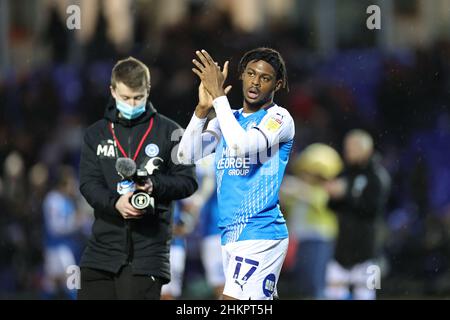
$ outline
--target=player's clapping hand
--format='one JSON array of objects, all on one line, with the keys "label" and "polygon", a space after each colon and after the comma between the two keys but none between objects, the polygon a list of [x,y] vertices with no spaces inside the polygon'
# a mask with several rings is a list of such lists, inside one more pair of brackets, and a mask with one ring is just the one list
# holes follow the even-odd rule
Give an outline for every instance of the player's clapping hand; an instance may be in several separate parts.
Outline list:
[{"label": "player's clapping hand", "polygon": [[227,60],[225,63],[222,72],[219,66],[211,57],[208,52],[204,50],[200,51],[196,51],[196,55],[200,61],[194,59],[193,62],[196,67],[191,70],[200,78],[204,88],[209,93],[209,97],[202,92],[203,89],[200,84],[199,91],[199,103],[201,98],[203,106],[210,105],[212,106],[212,101],[218,97],[226,95],[231,89],[231,85],[224,89],[224,84],[226,79],[228,75],[228,67],[229,63]]},{"label": "player's clapping hand", "polygon": [[199,118],[204,118],[206,117],[213,106],[213,100],[211,96],[208,92],[204,87],[203,83],[201,82],[198,89],[199,101],[195,111],[196,116]]}]

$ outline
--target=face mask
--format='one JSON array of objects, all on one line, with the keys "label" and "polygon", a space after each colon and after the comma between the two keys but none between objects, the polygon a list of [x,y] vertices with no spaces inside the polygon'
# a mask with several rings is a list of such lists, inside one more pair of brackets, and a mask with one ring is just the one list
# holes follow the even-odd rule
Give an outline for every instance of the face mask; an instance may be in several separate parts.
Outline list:
[{"label": "face mask", "polygon": [[116,100],[116,106],[124,118],[131,120],[136,118],[143,114],[145,112],[146,104],[146,100],[145,100],[140,104],[134,107],[128,104],[117,99]]}]

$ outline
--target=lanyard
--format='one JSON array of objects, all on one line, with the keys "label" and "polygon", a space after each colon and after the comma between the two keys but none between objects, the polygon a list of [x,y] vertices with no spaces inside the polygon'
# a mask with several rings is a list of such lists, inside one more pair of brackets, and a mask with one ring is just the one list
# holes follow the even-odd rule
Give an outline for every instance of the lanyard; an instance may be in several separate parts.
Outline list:
[{"label": "lanyard", "polygon": [[[151,117],[149,125],[147,130],[141,140],[135,153],[132,160],[136,161],[138,155],[141,149],[144,142],[152,129],[153,125],[154,117]],[[114,129],[114,125],[111,121],[109,128],[116,143],[120,151],[124,157],[128,157],[119,141],[116,136]]]}]

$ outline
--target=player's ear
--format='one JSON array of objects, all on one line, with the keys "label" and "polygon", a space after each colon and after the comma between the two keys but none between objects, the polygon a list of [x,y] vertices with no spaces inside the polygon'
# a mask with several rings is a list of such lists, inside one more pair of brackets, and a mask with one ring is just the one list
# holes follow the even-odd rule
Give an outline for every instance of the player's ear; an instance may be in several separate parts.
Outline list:
[{"label": "player's ear", "polygon": [[282,79],[278,79],[280,80],[277,80],[275,87],[275,92],[282,88],[283,84],[283,80]]},{"label": "player's ear", "polygon": [[111,94],[115,100],[116,98],[117,100],[116,96],[115,91],[112,85],[110,85],[110,90]]},{"label": "player's ear", "polygon": [[147,98],[150,94],[151,88],[151,86],[149,83],[147,90]]}]

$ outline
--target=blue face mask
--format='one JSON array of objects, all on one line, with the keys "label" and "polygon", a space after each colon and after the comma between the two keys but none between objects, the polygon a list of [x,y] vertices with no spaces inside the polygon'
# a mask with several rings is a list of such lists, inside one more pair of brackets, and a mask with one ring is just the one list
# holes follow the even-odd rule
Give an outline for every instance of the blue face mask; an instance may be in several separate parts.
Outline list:
[{"label": "blue face mask", "polygon": [[134,107],[124,102],[120,101],[116,98],[116,106],[124,118],[131,120],[136,118],[143,114],[145,112],[146,104],[146,100],[145,100],[140,104]]}]

